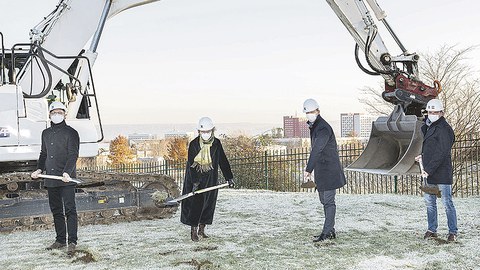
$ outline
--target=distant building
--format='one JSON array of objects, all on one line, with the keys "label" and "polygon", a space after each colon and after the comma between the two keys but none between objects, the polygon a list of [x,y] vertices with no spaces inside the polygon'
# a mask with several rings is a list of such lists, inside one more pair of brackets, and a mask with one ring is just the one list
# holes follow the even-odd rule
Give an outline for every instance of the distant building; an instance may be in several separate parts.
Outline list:
[{"label": "distant building", "polygon": [[129,134],[128,136],[128,140],[130,145],[135,142],[150,140],[154,140],[157,139],[157,136],[153,134],[141,133],[135,133],[133,134]]},{"label": "distant building", "polygon": [[309,138],[310,136],[310,131],[307,123],[305,118],[300,118],[292,116],[284,116],[283,118],[283,122],[284,138]]},{"label": "distant building", "polygon": [[372,122],[376,120],[377,117],[369,115],[365,115],[360,113],[342,113],[340,116],[340,121],[341,137],[354,137],[369,138],[372,126]]},{"label": "distant building", "polygon": [[173,130],[175,131],[166,132],[164,135],[165,139],[182,138],[193,139],[194,135],[194,133],[192,132],[183,132],[177,131]]}]

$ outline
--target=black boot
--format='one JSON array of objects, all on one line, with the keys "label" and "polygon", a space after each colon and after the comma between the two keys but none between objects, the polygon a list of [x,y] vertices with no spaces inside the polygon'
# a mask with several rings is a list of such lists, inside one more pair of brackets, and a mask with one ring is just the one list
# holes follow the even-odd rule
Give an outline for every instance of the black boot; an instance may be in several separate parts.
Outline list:
[{"label": "black boot", "polygon": [[198,235],[197,229],[199,228],[192,226],[191,229],[191,240],[196,242],[197,241],[199,240]]},{"label": "black boot", "polygon": [[204,224],[199,224],[198,235],[204,238],[209,238],[209,236],[205,233],[205,229],[206,225]]},{"label": "black boot", "polygon": [[329,239],[335,239],[336,237],[335,231],[333,231],[327,234],[323,234],[323,233],[321,234],[312,241],[314,242],[319,242]]}]

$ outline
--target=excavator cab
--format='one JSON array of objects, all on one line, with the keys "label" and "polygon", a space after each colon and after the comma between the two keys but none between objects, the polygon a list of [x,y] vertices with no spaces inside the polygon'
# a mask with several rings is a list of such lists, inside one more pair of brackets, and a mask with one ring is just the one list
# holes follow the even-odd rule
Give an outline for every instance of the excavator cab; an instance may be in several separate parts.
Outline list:
[{"label": "excavator cab", "polygon": [[415,163],[415,157],[421,153],[423,138],[421,127],[423,123],[420,118],[415,115],[406,115],[400,105],[396,105],[394,111],[388,116],[379,117],[376,121],[372,123],[372,129],[370,137],[366,147],[362,153],[352,164],[347,167],[345,170],[388,175],[415,174],[421,173],[418,167]]}]

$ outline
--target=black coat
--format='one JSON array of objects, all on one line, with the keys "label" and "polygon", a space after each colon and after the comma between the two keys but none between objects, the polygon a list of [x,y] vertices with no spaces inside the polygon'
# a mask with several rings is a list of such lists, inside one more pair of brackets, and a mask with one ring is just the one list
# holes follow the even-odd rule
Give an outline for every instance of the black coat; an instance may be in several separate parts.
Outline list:
[{"label": "black coat", "polygon": [[[70,177],[75,178],[76,176],[76,164],[79,153],[79,148],[80,142],[78,132],[64,122],[57,124],[53,124],[42,132],[41,142],[41,149],[38,162],[37,169],[40,169],[48,175],[62,176],[64,172],[68,173]],[[46,187],[55,187],[71,185],[75,185],[74,182],[65,183],[65,182],[58,180],[45,179],[44,183]]]},{"label": "black coat", "polygon": [[422,127],[422,131],[424,135],[422,150],[422,160],[424,169],[428,174],[427,182],[431,184],[453,184],[453,177],[451,155],[451,151],[455,138],[453,130],[444,117],[440,117],[437,121],[433,122],[430,126],[424,125]]},{"label": "black coat", "polygon": [[[228,180],[233,179],[233,176],[230,165],[227,159],[221,143],[219,139],[215,138],[210,149],[213,169],[205,173],[199,173],[196,169],[191,167],[197,154],[200,152],[199,136],[190,142],[188,152],[188,159],[186,167],[186,172],[184,181],[182,194],[191,193],[194,182],[200,182],[199,189],[214,186],[218,184],[218,168],[220,168],[225,179]],[[218,192],[218,189],[204,193],[198,194],[182,201],[181,210],[181,223],[192,226],[198,226],[198,224],[212,224]]]},{"label": "black coat", "polygon": [[314,177],[317,189],[320,191],[333,190],[342,187],[346,184],[345,176],[340,162],[335,135],[330,125],[319,115],[311,127],[310,125],[311,150],[306,169],[307,173],[314,171]]}]

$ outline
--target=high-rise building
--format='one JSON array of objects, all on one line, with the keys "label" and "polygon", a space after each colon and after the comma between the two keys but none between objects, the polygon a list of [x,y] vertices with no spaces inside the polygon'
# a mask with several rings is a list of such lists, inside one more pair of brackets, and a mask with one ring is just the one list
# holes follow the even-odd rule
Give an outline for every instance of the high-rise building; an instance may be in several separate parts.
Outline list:
[{"label": "high-rise building", "polygon": [[372,122],[376,120],[377,117],[369,115],[365,115],[360,113],[342,113],[340,116],[341,137],[356,137],[369,138],[372,126]]},{"label": "high-rise building", "polygon": [[308,125],[305,118],[300,118],[292,116],[284,116],[283,119],[284,138],[308,138],[310,137],[310,133]]}]

